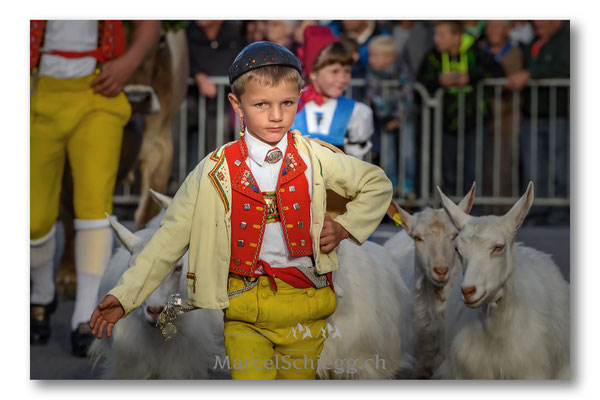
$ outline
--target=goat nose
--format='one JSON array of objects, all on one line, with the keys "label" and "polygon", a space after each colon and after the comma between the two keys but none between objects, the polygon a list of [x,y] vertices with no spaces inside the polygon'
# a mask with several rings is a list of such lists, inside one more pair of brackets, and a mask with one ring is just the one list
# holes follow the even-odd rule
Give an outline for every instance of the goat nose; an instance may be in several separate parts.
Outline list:
[{"label": "goat nose", "polygon": [[465,300],[469,300],[469,299],[476,291],[476,287],[474,286],[471,286],[467,287],[461,287],[461,291],[465,299]]},{"label": "goat nose", "polygon": [[448,268],[447,266],[437,266],[439,267],[434,267],[433,270],[440,279],[444,279],[445,275],[447,274],[449,269]]},{"label": "goat nose", "polygon": [[157,315],[161,313],[162,312],[164,308],[161,306],[157,307],[153,307],[149,306],[148,308],[147,306],[147,310],[149,314],[153,314]]}]

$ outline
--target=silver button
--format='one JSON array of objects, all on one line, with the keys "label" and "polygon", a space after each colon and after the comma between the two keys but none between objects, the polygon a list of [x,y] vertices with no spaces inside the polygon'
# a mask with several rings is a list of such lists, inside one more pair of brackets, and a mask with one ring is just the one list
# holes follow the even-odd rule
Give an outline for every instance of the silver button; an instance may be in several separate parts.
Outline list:
[{"label": "silver button", "polygon": [[299,207],[299,203],[295,203],[293,206],[293,207],[295,210],[299,210],[300,206]]},{"label": "silver button", "polygon": [[241,262],[240,259],[235,259],[234,262],[235,265],[238,266],[242,263]]},{"label": "silver button", "polygon": [[245,222],[241,222],[240,227],[242,229],[246,229],[247,225]]},{"label": "silver button", "polygon": [[299,221],[297,225],[298,227],[299,228],[303,228],[303,222],[301,221],[300,222]]},{"label": "silver button", "polygon": [[235,160],[234,163],[236,166],[240,166],[241,165],[241,161],[239,160]]},{"label": "silver button", "polygon": [[295,186],[290,186],[289,189],[290,192],[295,192]]},{"label": "silver button", "polygon": [[218,300],[222,302],[226,301],[226,298],[224,296],[220,296]]},{"label": "silver button", "polygon": [[243,207],[244,207],[244,210],[250,210],[250,205],[249,203],[245,203]]},{"label": "silver button", "polygon": [[238,247],[243,247],[244,245],[244,241],[242,240],[238,240]]},{"label": "silver button", "polygon": [[301,246],[305,246],[305,240],[300,240],[300,244]]}]

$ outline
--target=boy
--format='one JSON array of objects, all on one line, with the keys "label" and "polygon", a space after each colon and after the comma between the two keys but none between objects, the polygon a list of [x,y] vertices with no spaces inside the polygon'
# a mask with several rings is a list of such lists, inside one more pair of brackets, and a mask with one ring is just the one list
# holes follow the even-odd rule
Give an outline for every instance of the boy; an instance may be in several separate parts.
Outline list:
[{"label": "boy", "polygon": [[319,139],[343,149],[348,154],[363,159],[369,152],[372,146],[370,139],[373,133],[373,114],[371,109],[364,104],[345,97],[344,93],[351,80],[351,67],[354,61],[351,49],[332,33],[329,27],[321,26],[308,26],[305,31],[305,48],[303,54],[305,73],[310,82],[302,94],[299,110],[292,129],[297,129],[304,134]]},{"label": "boy", "polygon": [[[232,91],[228,98],[242,121],[243,133],[238,141],[222,146],[202,161],[188,177],[173,199],[157,232],[116,286],[100,304],[92,316],[91,326],[101,339],[105,326],[109,337],[117,320],[139,305],[157,287],[176,261],[189,249],[188,300],[196,307],[225,309],[225,345],[233,379],[313,379],[325,338],[321,331],[336,307],[330,272],[339,268],[336,253],[331,251],[346,237],[360,243],[367,239],[383,217],[391,200],[391,184],[379,168],[350,157],[335,153],[288,130],[294,121],[301,83],[301,69],[298,59],[284,47],[268,42],[256,42],[243,49],[230,68],[229,75]],[[347,205],[347,212],[333,220],[325,214],[326,188],[352,199]],[[295,329],[302,327],[302,335]]]},{"label": "boy", "polygon": [[[404,187],[406,193],[413,193],[413,187],[416,164],[415,153],[416,155],[414,131],[412,121],[408,121],[409,111],[413,103],[412,90],[414,81],[407,62],[400,56],[396,54],[396,46],[392,38],[386,35],[380,35],[372,39],[368,44],[369,56],[366,79],[367,83],[367,97],[370,101],[373,110],[376,130],[374,137],[374,148],[376,153],[381,154],[381,160],[378,164],[383,166],[385,172],[396,187],[398,183],[398,174],[399,134],[402,130],[402,143],[400,147],[403,154],[400,158],[405,164],[406,169]],[[390,81],[396,81],[400,86],[389,86]]]},{"label": "boy", "polygon": [[[469,189],[464,185],[471,182],[475,179],[475,165],[471,158],[475,151],[476,112],[478,106],[481,112],[485,113],[486,107],[485,103],[476,104],[476,94],[474,89],[478,81],[485,78],[498,77],[504,75],[501,66],[495,62],[493,58],[475,45],[475,38],[463,32],[463,27],[460,21],[450,20],[448,21],[438,21],[435,26],[434,35],[435,48],[428,53],[420,68],[417,78],[426,88],[431,95],[435,94],[438,88],[445,87],[443,102],[443,130],[442,147],[444,151],[442,162],[442,188],[453,193],[463,193]],[[458,159],[459,135],[461,130],[464,135],[464,159]],[[463,109],[464,119],[459,116],[461,96],[464,100]],[[459,166],[465,164],[460,175]]]}]

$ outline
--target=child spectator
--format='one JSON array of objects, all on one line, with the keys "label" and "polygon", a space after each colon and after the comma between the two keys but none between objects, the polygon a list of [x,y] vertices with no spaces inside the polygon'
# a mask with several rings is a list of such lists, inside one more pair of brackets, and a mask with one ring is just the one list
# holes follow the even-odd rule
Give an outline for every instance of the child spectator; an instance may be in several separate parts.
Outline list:
[{"label": "child spectator", "polygon": [[[512,152],[513,124],[513,118],[520,119],[520,114],[513,115],[513,97],[510,91],[504,90],[499,100],[500,104],[496,104],[496,98],[490,103],[490,111],[493,118],[489,125],[490,139],[486,148],[486,170],[484,182],[484,196],[512,196],[512,170],[513,156]],[[512,23],[506,20],[488,20],[484,28],[485,37],[481,44],[486,53],[494,57],[495,61],[501,65],[504,71],[504,75],[507,76],[522,69],[522,50],[510,38]],[[500,161],[495,160],[495,139],[496,135],[495,124],[496,119],[500,119],[499,144],[500,150]],[[500,166],[499,183],[499,193],[493,193],[494,175],[493,176],[495,162]],[[505,207],[493,207],[486,212],[500,215],[508,211]],[[501,112],[496,113],[497,106]]]},{"label": "child spectator", "polygon": [[[502,68],[495,62],[493,58],[478,47],[473,45],[475,41],[473,37],[462,32],[462,24],[458,21],[438,21],[434,29],[434,37],[435,49],[429,52],[420,68],[417,80],[423,84],[432,96],[440,87],[444,88],[442,134],[442,146],[444,150],[442,158],[442,187],[446,187],[449,191],[458,195],[466,191],[475,178],[475,167],[474,163],[476,111],[478,106],[481,113],[485,111],[484,103],[477,105],[474,87],[479,80],[488,77],[497,77],[503,74]],[[461,96],[464,96],[464,157],[461,161],[457,159],[459,124],[459,105]],[[458,161],[464,164],[463,180],[463,187],[457,187]]]},{"label": "child spectator", "polygon": [[[301,85],[300,64],[297,58],[284,47],[268,42],[257,42],[245,47],[228,70],[232,91],[228,98],[246,127],[237,141],[221,147],[205,158],[187,178],[169,206],[159,229],[120,280],[95,310],[91,322],[92,329],[101,339],[105,326],[109,337],[115,323],[142,303],[170,272],[177,261],[189,247],[188,299],[195,307],[224,309],[224,327],[225,347],[233,379],[314,379],[318,361],[325,339],[326,318],[335,311],[336,303],[330,272],[339,269],[336,252],[331,252],[345,237],[362,244],[379,223],[390,203],[392,187],[389,181],[378,167],[332,151],[289,130],[294,119]],[[332,219],[325,213],[326,189],[352,198],[345,214]],[[293,331],[299,324],[306,333],[301,337]]]},{"label": "child spectator", "polygon": [[343,149],[346,153],[362,159],[366,156],[372,146],[370,139],[374,131],[372,110],[366,105],[343,96],[350,82],[350,72],[353,61],[352,51],[334,35],[328,26],[308,26],[305,31],[304,66],[306,76],[310,83],[304,90],[300,100],[299,111],[294,122],[293,129],[298,129],[302,132]]},{"label": "child spectator", "polygon": [[[372,39],[369,43],[369,61],[366,78],[367,82],[367,97],[373,110],[375,123],[374,148],[374,154],[381,154],[380,162],[375,163],[380,164],[396,188],[398,181],[398,166],[400,159],[404,161],[406,170],[405,191],[409,193],[413,192],[413,188],[415,169],[415,145],[414,130],[408,130],[412,126],[407,122],[408,112],[412,104],[412,93],[413,81],[408,64],[402,57],[398,56],[393,39],[389,36],[380,35]],[[399,135],[402,131],[402,143],[401,147],[402,157],[398,157],[399,151]],[[400,86],[391,86],[391,82],[397,82]],[[380,157],[376,156],[375,161]]]}]

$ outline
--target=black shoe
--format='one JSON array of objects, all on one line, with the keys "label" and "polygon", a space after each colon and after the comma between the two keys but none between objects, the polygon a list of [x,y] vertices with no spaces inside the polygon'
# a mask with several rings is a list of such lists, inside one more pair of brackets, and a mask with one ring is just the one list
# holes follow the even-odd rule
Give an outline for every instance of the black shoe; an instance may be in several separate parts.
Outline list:
[{"label": "black shoe", "polygon": [[71,336],[72,354],[79,357],[87,357],[87,353],[94,339],[89,323],[80,323],[76,330],[72,331]]},{"label": "black shoe", "polygon": [[30,345],[36,345],[40,344],[42,345],[47,343],[51,334],[50,319],[50,315],[56,310],[57,304],[57,297],[55,293],[54,300],[50,303],[45,305],[39,304],[30,304]]}]

